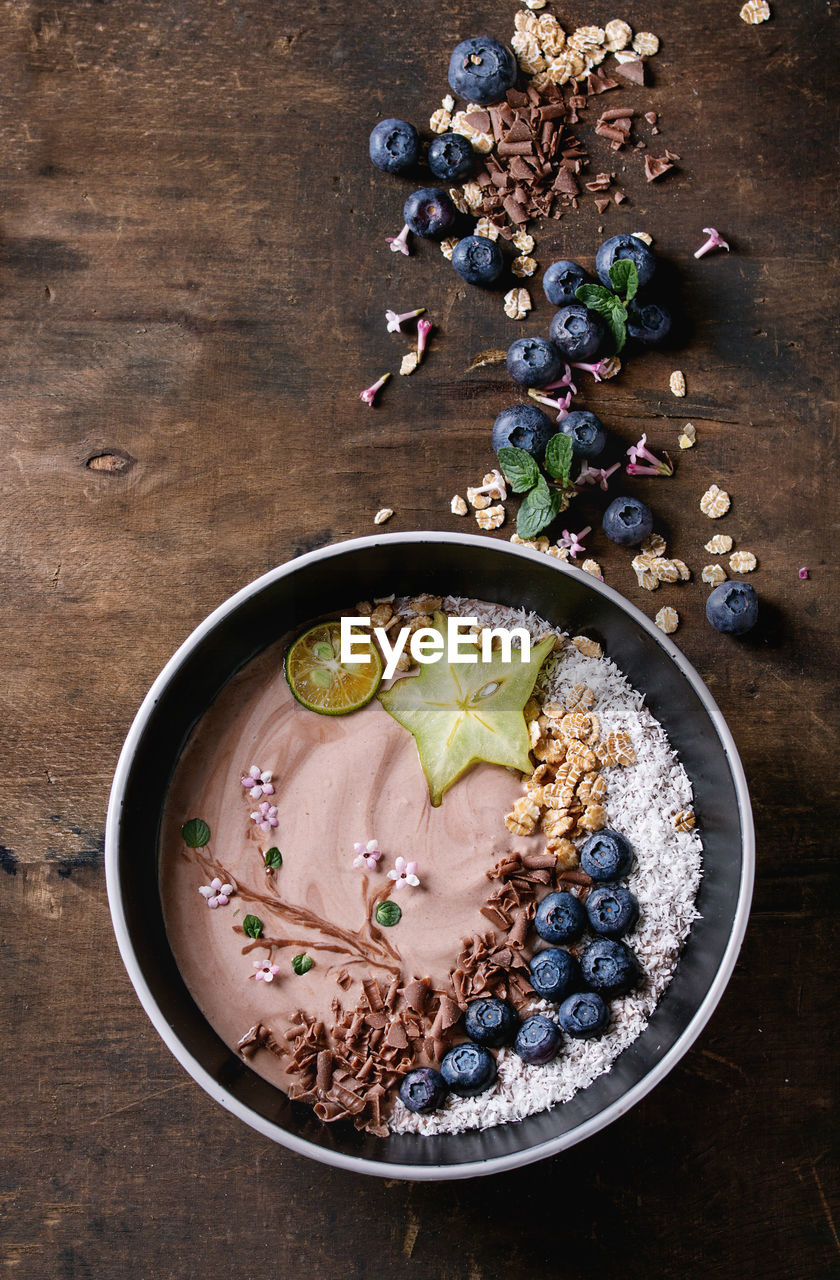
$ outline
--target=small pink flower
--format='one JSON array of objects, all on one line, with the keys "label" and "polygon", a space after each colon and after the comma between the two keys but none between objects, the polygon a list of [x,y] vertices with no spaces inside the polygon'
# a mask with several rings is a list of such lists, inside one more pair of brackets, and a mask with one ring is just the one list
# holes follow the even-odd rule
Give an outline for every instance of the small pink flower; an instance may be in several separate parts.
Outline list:
[{"label": "small pink flower", "polygon": [[577,558],[586,551],[582,541],[591,531],[591,526],[587,526],[578,534],[572,533],[568,530],[564,529],[562,533],[562,537],[558,540],[558,545],[562,546],[567,548],[572,558]]},{"label": "small pink flower", "polygon": [[803,580],[807,580],[809,577],[809,570],[807,567],[803,567],[798,570],[798,575],[799,579]]},{"label": "small pink flower", "polygon": [[590,467],[589,463],[584,461],[580,473],[575,482],[578,487],[585,484],[599,485],[603,491],[607,492],[610,478],[620,467],[621,463],[616,463],[608,469]]},{"label": "small pink flower", "polygon": [[573,395],[577,395],[577,388],[572,379],[572,374],[570,365],[566,363],[564,375],[559,380],[545,385],[542,389],[544,392],[561,389],[567,387]]},{"label": "small pink flower", "polygon": [[[666,451],[667,463],[659,459],[646,447],[646,434],[643,434],[638,442],[626,450],[631,462],[624,468],[629,475],[673,476],[674,468]],[[640,458],[651,465],[642,465],[638,462]]]},{"label": "small pink flower", "polygon": [[267,833],[272,829],[277,827],[279,823],[277,806],[270,805],[268,801],[263,801],[255,811],[251,812],[250,817],[263,831]]},{"label": "small pink flower", "polygon": [[402,332],[401,327],[402,323],[420,316],[425,312],[426,308],[422,307],[417,309],[403,314],[399,314],[391,310],[386,310],[387,332]]},{"label": "small pink flower", "polygon": [[406,885],[414,887],[418,886],[420,882],[416,874],[417,868],[417,861],[406,861],[403,857],[397,857],[394,869],[388,872],[388,878],[395,882],[395,889],[399,890]]},{"label": "small pink flower", "polygon": [[434,326],[430,321],[419,319],[417,327],[417,348],[418,364],[422,359],[427,343],[429,335]]},{"label": "small pink flower", "polygon": [[714,227],[703,228],[703,232],[708,238],[694,254],[695,258],[699,259],[714,248],[721,248],[729,252],[729,244],[723,240],[720,234]]},{"label": "small pink flower", "polygon": [[378,863],[382,856],[376,840],[371,840],[366,843],[356,842],[353,845],[356,856],[352,865],[357,868],[364,866],[371,870],[376,869]]},{"label": "small pink flower", "polygon": [[385,372],[376,382],[366,389],[360,394],[359,398],[370,407],[373,407],[376,395],[385,383],[391,376],[391,372]]},{"label": "small pink flower", "polygon": [[209,884],[200,886],[198,891],[206,900],[208,907],[214,909],[228,904],[231,896],[235,893],[235,885],[228,883],[223,883],[218,877],[214,877]]},{"label": "small pink flower", "polygon": [[258,766],[252,765],[247,775],[241,776],[241,785],[247,790],[250,797],[256,800],[260,799],[262,795],[270,795],[274,793],[274,788],[272,784],[272,773],[268,771],[261,771]]},{"label": "small pink flower", "polygon": [[595,363],[577,362],[573,362],[571,367],[592,374],[596,382],[601,382],[604,378],[608,358],[605,358]]},{"label": "small pink flower", "polygon": [[386,240],[389,245],[392,252],[400,252],[407,256],[411,253],[408,247],[407,240],[410,230],[408,224],[405,224],[402,230],[397,237],[386,237]]},{"label": "small pink flower", "polygon": [[257,961],[253,961],[253,966],[256,972],[252,975],[256,981],[262,981],[266,983],[271,983],[276,975],[281,972],[280,966],[266,962]]},{"label": "small pink flower", "polygon": [[551,408],[558,410],[556,422],[560,423],[569,415],[572,396],[572,389],[569,390],[565,397],[559,398],[555,400],[541,394],[538,390],[531,388],[528,393],[530,397],[539,403]]}]

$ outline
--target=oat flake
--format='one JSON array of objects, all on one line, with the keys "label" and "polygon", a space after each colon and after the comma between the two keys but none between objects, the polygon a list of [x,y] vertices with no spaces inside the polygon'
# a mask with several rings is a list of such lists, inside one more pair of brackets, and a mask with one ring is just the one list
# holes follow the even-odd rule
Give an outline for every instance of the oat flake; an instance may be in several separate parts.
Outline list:
[{"label": "oat flake", "polygon": [[714,588],[722,584],[727,578],[727,574],[721,565],[717,564],[709,564],[704,567],[701,575],[702,581],[706,583]]},{"label": "oat flake", "polygon": [[717,486],[713,483],[700,500],[700,508],[703,513],[713,519],[719,518],[726,514],[730,508],[731,502],[728,494]]},{"label": "oat flake", "polygon": [[648,57],[653,56],[658,52],[660,45],[659,39],[655,34],[648,32],[641,32],[636,34],[632,42],[632,47],[635,52],[642,57]]},{"label": "oat flake", "polygon": [[447,260],[451,260],[454,250],[458,243],[458,239],[453,237],[443,239],[440,243],[440,248],[442,253]]},{"label": "oat flake", "polygon": [[525,287],[511,289],[504,297],[504,309],[509,318],[521,321],[532,308],[531,296]]},{"label": "oat flake", "polygon": [[538,264],[531,256],[523,255],[514,259],[511,264],[512,273],[520,278],[532,276],[536,270]]},{"label": "oat flake", "polygon": [[716,534],[705,544],[704,549],[708,552],[714,555],[719,555],[727,553],[732,549],[733,544],[733,540],[731,536],[724,534]]},{"label": "oat flake", "polygon": [[671,634],[676,631],[679,625],[679,617],[676,611],[671,606],[666,606],[659,610],[655,618],[655,624],[666,634]]},{"label": "oat flake", "polygon": [[385,507],[378,510],[374,517],[374,525],[381,525],[390,519],[394,514],[394,510],[390,508]]},{"label": "oat flake", "polygon": [[489,506],[485,509],[476,509],[475,516],[478,526],[483,530],[494,530],[498,528],[503,524],[505,517],[505,508],[500,504],[493,506]]},{"label": "oat flake", "polygon": [[663,536],[657,532],[653,532],[641,545],[641,553],[654,557],[661,557],[665,555],[667,549],[667,545]]},{"label": "oat flake", "polygon": [[644,231],[639,231],[631,233],[634,238],[641,240],[649,246],[653,244],[653,237],[648,233]]},{"label": "oat flake", "polygon": [[730,557],[729,563],[732,570],[738,573],[745,573],[753,571],[757,566],[757,560],[754,554],[748,551],[736,551]]},{"label": "oat flake", "polygon": [[416,351],[412,351],[403,356],[399,372],[401,376],[406,376],[412,374],[418,366],[419,360]]},{"label": "oat flake", "polygon": [[685,397],[686,393],[686,383],[684,375],[681,370],[676,370],[671,373],[669,380],[669,386],[672,393],[675,397]]},{"label": "oat flake", "polygon": [[497,241],[499,234],[499,228],[487,217],[482,217],[475,223],[474,234],[477,236],[481,236],[494,242]]},{"label": "oat flake", "polygon": [[616,19],[607,23],[604,29],[606,51],[614,53],[625,49],[632,39],[632,29],[626,21]]},{"label": "oat flake", "polygon": [[450,509],[451,513],[455,515],[462,516],[466,515],[468,511],[467,504],[461,495],[456,494],[451,498]]},{"label": "oat flake", "polygon": [[530,254],[535,245],[534,237],[524,230],[519,230],[512,236],[512,244],[518,249],[521,254]]},{"label": "oat flake", "polygon": [[429,127],[432,132],[436,134],[440,134],[444,133],[448,130],[451,123],[451,114],[442,108],[440,108],[433,113],[429,121]]},{"label": "oat flake", "polygon": [[591,575],[602,581],[604,580],[600,565],[595,559],[585,559],[581,566],[582,571]]},{"label": "oat flake", "polygon": [[743,21],[750,25],[756,25],[768,20],[771,15],[771,10],[767,0],[747,0],[740,12],[740,16]]}]

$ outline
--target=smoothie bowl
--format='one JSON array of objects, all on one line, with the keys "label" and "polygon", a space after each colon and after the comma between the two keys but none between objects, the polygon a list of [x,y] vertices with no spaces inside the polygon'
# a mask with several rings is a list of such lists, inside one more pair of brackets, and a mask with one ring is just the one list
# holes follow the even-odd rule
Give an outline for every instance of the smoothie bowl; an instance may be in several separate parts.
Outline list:
[{"label": "smoothie bowl", "polygon": [[[312,1158],[366,1173],[417,1179],[475,1177],[555,1154],[618,1118],[669,1072],[708,1021],[732,971],[746,924],[753,878],[753,835],[747,790],[732,738],[707,689],[673,644],[618,594],[579,571],[532,551],[479,537],[418,533],[356,540],[308,554],[263,576],[217,609],[176,652],[148,694],[126,740],[112,790],[105,841],[109,899],[120,950],[141,1002],[172,1053],[212,1097],[262,1133]],[[340,617],[354,640],[358,662],[340,662]],[[454,629],[461,648],[445,648]]]}]

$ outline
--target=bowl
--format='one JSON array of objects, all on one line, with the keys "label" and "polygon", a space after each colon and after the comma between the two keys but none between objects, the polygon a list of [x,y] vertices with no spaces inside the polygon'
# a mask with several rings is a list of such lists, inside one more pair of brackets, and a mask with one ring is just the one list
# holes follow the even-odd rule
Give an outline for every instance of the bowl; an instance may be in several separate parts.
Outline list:
[{"label": "bowl", "polygon": [[[754,873],[754,835],[746,781],[732,736],[705,685],[674,644],[617,592],[573,567],[526,548],[485,537],[429,532],[361,538],[308,553],[260,577],[216,609],[179,648],[155,681],[132,724],[118,762],[108,809],[105,852],[109,904],[121,955],[143,1007],[170,1051],[211,1097],[262,1134],[308,1157],[360,1173],[415,1180],[452,1179],[500,1172],[557,1154],[615,1121],[655,1087],[685,1054],[712,1014],[732,972],[746,927]],[[167,940],[158,888],[157,851],[162,810],[171,775],[191,730],[229,678],[269,644],[332,607],[352,607],[359,600],[394,592],[452,594],[525,607],[574,633],[584,632],[600,642],[664,725],[693,785],[704,841],[704,872],[697,904],[702,917],[695,922],[672,980],[645,1029],[605,1073],[569,1101],[544,1112],[480,1132],[425,1137],[407,1134],[378,1139],[347,1126],[322,1125],[307,1106],[295,1103],[253,1071],[223,1043],[196,1006],[179,973]]]}]

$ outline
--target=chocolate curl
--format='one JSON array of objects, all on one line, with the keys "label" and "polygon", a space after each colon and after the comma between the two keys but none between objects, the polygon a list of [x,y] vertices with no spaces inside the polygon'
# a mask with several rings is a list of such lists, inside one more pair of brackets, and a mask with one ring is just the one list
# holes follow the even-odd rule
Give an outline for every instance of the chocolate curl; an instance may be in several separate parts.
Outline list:
[{"label": "chocolate curl", "polygon": [[258,1049],[264,1046],[268,1030],[259,1022],[250,1028],[237,1044],[237,1049],[246,1060],[252,1058]]},{"label": "chocolate curl", "polygon": [[415,979],[403,988],[402,995],[408,1007],[416,1014],[423,1014],[428,994],[429,981],[426,977],[422,979]]},{"label": "chocolate curl", "polygon": [[379,1011],[384,1009],[384,1004],[378,982],[373,977],[369,976],[362,980],[362,985],[368,1000],[371,1009]]},{"label": "chocolate curl", "polygon": [[521,950],[524,944],[533,916],[533,910],[529,907],[525,907],[517,916],[508,934],[507,939],[509,946],[517,950]]},{"label": "chocolate curl", "polygon": [[329,1090],[332,1082],[333,1064],[333,1054],[328,1050],[321,1050],[317,1056],[316,1091],[323,1097]]},{"label": "chocolate curl", "polygon": [[386,1034],[385,1043],[391,1048],[399,1050],[408,1048],[408,1038],[404,1027],[400,1018],[398,1016],[390,1025]]},{"label": "chocolate curl", "polygon": [[352,979],[346,967],[339,972],[336,978],[336,982],[343,990],[347,990],[352,985]]},{"label": "chocolate curl", "polygon": [[556,863],[555,857],[551,854],[539,853],[526,853],[521,856],[522,865],[529,870],[537,870],[550,868],[553,869]]},{"label": "chocolate curl", "polygon": [[385,1003],[386,1009],[392,1013],[396,1005],[399,992],[399,978],[395,976],[392,980],[385,998]]}]

